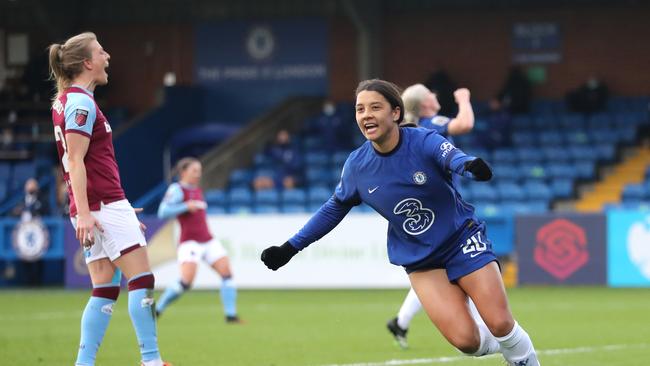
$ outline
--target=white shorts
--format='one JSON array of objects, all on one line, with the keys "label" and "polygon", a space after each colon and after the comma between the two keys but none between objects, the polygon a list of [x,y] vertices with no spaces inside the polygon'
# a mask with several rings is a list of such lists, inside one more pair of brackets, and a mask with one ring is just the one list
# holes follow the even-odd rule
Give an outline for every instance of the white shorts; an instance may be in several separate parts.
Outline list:
[{"label": "white shorts", "polygon": [[[96,228],[94,235],[94,244],[88,249],[84,250],[85,262],[89,263],[104,258],[108,258],[113,261],[120,257],[122,251],[135,245],[146,246],[146,240],[143,233],[140,229],[140,223],[133,208],[127,199],[105,204],[102,203],[99,211],[91,211],[91,213],[99,222],[103,229],[103,232],[99,232]],[[76,217],[71,219],[72,223],[76,231]]]},{"label": "white shorts", "polygon": [[227,256],[227,253],[219,240],[213,238],[213,239],[205,243],[199,243],[192,240],[186,241],[180,244],[177,250],[178,263],[189,262],[198,263],[201,259],[211,265],[220,259]]}]

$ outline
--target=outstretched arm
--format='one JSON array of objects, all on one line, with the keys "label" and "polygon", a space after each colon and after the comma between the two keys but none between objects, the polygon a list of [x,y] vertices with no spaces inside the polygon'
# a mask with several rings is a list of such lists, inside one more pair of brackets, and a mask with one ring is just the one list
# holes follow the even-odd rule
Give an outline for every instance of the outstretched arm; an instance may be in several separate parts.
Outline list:
[{"label": "outstretched arm", "polygon": [[449,135],[459,135],[469,133],[473,128],[475,119],[474,114],[470,100],[470,91],[465,88],[459,88],[454,93],[455,100],[458,105],[458,113],[456,117],[449,122],[448,129]]},{"label": "outstretched arm", "polygon": [[312,243],[318,240],[335,228],[347,214],[351,210],[352,206],[346,205],[340,201],[333,195],[312,217],[301,230],[281,246],[273,246],[266,249],[262,252],[261,259],[268,268],[274,271],[283,266],[290,261],[292,257]]}]

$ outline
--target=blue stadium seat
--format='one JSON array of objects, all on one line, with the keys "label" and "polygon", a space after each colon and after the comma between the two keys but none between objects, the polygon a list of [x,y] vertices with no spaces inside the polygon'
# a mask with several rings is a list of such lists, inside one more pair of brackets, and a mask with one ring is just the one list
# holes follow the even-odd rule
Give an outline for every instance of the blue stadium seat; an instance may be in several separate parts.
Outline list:
[{"label": "blue stadium seat", "polygon": [[253,196],[250,189],[244,188],[234,188],[229,190],[227,196],[229,205],[232,206],[246,205],[250,206],[253,201]]},{"label": "blue stadium seat", "polygon": [[566,114],[559,115],[560,126],[566,129],[582,129],[586,127],[586,122],[584,116],[581,114],[571,113]]},{"label": "blue stadium seat", "polygon": [[565,144],[565,140],[563,134],[557,131],[544,131],[539,134],[539,141],[540,145],[549,146],[555,146]]},{"label": "blue stadium seat", "polygon": [[546,171],[549,177],[554,178],[563,178],[567,179],[572,180],[578,177],[578,173],[572,164],[568,163],[556,162],[551,162],[546,165]]},{"label": "blue stadium seat", "polygon": [[599,113],[590,116],[587,123],[589,128],[591,129],[595,129],[608,128],[612,125],[613,118],[610,117],[609,114],[605,113]]},{"label": "blue stadium seat", "polygon": [[520,147],[515,150],[515,154],[520,162],[533,162],[535,163],[544,160],[544,157],[542,153],[541,149],[537,148],[525,147]]},{"label": "blue stadium seat", "polygon": [[596,154],[598,158],[598,161],[611,162],[616,159],[616,148],[614,144],[603,143],[601,144],[595,145]]},{"label": "blue stadium seat", "polygon": [[275,205],[271,205],[263,204],[261,205],[257,205],[253,206],[253,213],[260,214],[270,214],[279,213],[280,211],[279,207]]},{"label": "blue stadium seat", "polygon": [[262,152],[255,154],[254,161],[254,165],[257,170],[273,168],[274,163],[273,159],[269,156]]},{"label": "blue stadium seat", "polygon": [[538,114],[533,117],[533,125],[538,129],[543,129],[556,128],[560,126],[560,122],[558,118],[551,114],[543,113],[545,114]]},{"label": "blue stadium seat", "polygon": [[617,130],[619,139],[618,140],[626,143],[630,143],[636,140],[637,136],[636,129],[635,127],[624,127]]},{"label": "blue stadium seat", "polygon": [[263,205],[270,205],[275,206],[279,205],[280,200],[280,196],[276,189],[267,189],[254,192],[254,201],[257,206]]},{"label": "blue stadium seat", "polygon": [[494,174],[494,178],[501,180],[510,180],[515,181],[523,177],[523,176],[519,169],[515,165],[509,164],[495,164],[493,167]]},{"label": "blue stadium seat", "polygon": [[527,131],[516,132],[512,133],[511,138],[512,142],[514,146],[532,146],[536,145],[536,137],[534,133]]},{"label": "blue stadium seat", "polygon": [[510,148],[499,148],[495,149],[492,155],[492,160],[493,164],[512,163],[517,162],[517,157],[515,154],[514,149]]},{"label": "blue stadium seat", "polygon": [[563,178],[559,177],[553,179],[550,187],[555,198],[563,198],[561,199],[569,198],[573,196],[573,187],[574,183],[573,179],[569,178]]},{"label": "blue stadium seat", "polygon": [[554,146],[552,147],[543,147],[541,152],[547,162],[566,162],[570,160],[569,152],[565,148],[558,146]]},{"label": "blue stadium seat", "polygon": [[342,168],[349,155],[349,152],[341,151],[337,151],[339,152],[335,152],[332,156],[331,163],[332,161],[332,166],[340,169]]},{"label": "blue stadium seat", "polygon": [[305,177],[307,181],[311,184],[313,183],[324,182],[329,185],[331,178],[331,174],[329,169],[321,166],[310,166],[305,169]]},{"label": "blue stadium seat", "polygon": [[236,204],[228,207],[227,212],[229,214],[248,214],[253,212],[253,211],[250,205],[242,204]]},{"label": "blue stadium seat", "polygon": [[526,196],[524,191],[519,185],[512,183],[497,183],[497,191],[499,196],[502,201],[518,201],[525,200]]},{"label": "blue stadium seat", "polygon": [[586,144],[590,142],[590,137],[585,131],[579,130],[573,130],[571,131],[566,133],[566,140],[568,144],[576,145]]},{"label": "blue stadium seat", "polygon": [[545,184],[541,182],[534,182],[530,181],[525,183],[524,184],[524,190],[531,201],[538,200],[543,200],[547,201],[552,199],[553,195],[551,189]]},{"label": "blue stadium seat", "polygon": [[308,136],[303,140],[302,145],[304,151],[312,152],[315,151],[320,150],[324,148],[324,142],[320,137],[312,136]]},{"label": "blue stadium seat", "polygon": [[492,202],[496,201],[498,198],[498,194],[495,188],[490,185],[485,183],[478,182],[469,185],[469,191],[471,191],[471,195],[475,201],[479,201]]},{"label": "blue stadium seat", "polygon": [[307,200],[307,195],[305,190],[301,188],[296,188],[294,189],[288,189],[281,192],[281,201],[283,206],[297,205],[304,206]]},{"label": "blue stadium seat", "polygon": [[6,197],[7,193],[7,186],[5,182],[0,181],[0,203],[3,202]]},{"label": "blue stadium seat", "polygon": [[326,202],[333,195],[333,191],[330,189],[321,186],[319,187],[313,187],[309,188],[307,193],[308,199],[309,204],[315,203],[319,203],[319,206]]},{"label": "blue stadium seat", "polygon": [[504,210],[504,206],[500,204],[497,204],[489,202],[479,202],[474,204],[476,213],[479,218],[480,219],[484,217],[491,217],[498,216],[503,214],[508,213],[507,210]]},{"label": "blue stadium seat", "polygon": [[330,158],[327,153],[320,151],[308,151],[305,155],[305,161],[307,165],[312,167],[317,166],[322,167],[330,164]]},{"label": "blue stadium seat", "polygon": [[590,143],[602,143],[615,144],[619,139],[619,134],[611,129],[604,129],[595,129],[588,132]]},{"label": "blue stadium seat", "polygon": [[35,165],[31,162],[21,162],[13,164],[13,169],[10,189],[15,190],[22,189],[27,179],[36,177],[36,172]]},{"label": "blue stadium seat", "polygon": [[584,145],[580,146],[570,146],[568,149],[569,156],[575,161],[585,161],[592,162],[597,159],[597,154],[595,150],[596,149],[589,145]]},{"label": "blue stadium seat", "polygon": [[519,131],[528,130],[534,127],[532,118],[528,115],[515,115],[512,119],[512,128]]},{"label": "blue stadium seat", "polygon": [[229,182],[230,186],[235,187],[245,187],[250,186],[254,175],[252,170],[246,169],[238,169],[231,172],[231,174],[229,178]]},{"label": "blue stadium seat", "polygon": [[208,205],[208,207],[215,206],[222,206],[226,204],[226,196],[224,191],[219,189],[212,189],[207,191],[206,190],[204,197]]},{"label": "blue stadium seat", "polygon": [[646,189],[643,184],[630,184],[625,186],[622,195],[622,199],[626,202],[641,201],[645,199],[647,195]]},{"label": "blue stadium seat", "polygon": [[575,166],[579,178],[588,180],[592,180],[596,178],[596,169],[594,161],[582,161],[576,163]]},{"label": "blue stadium seat", "polygon": [[521,163],[519,168],[524,178],[533,179],[545,179],[548,175],[543,165],[539,164]]},{"label": "blue stadium seat", "polygon": [[290,214],[305,213],[307,212],[305,205],[293,204],[286,204],[288,205],[283,205],[281,208],[281,212]]},{"label": "blue stadium seat", "polygon": [[219,214],[219,215],[228,213],[224,206],[218,206],[214,205],[216,206],[208,206],[207,213],[210,214]]}]

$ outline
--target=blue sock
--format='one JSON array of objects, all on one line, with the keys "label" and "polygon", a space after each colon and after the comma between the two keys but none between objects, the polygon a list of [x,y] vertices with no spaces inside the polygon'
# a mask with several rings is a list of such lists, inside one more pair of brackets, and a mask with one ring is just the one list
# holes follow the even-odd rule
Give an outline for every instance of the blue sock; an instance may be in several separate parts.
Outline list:
[{"label": "blue sock", "polygon": [[167,288],[162,295],[159,300],[156,304],[156,311],[161,314],[166,308],[168,306],[180,297],[189,287],[189,285],[186,285],[180,281],[178,281]]},{"label": "blue sock", "polygon": [[143,361],[150,361],[160,359],[160,354],[158,349],[156,328],[154,312],[154,301],[153,297],[154,277],[149,271],[135,276],[129,280],[128,284],[129,290],[129,302],[128,306],[131,319],[138,340]]},{"label": "blue sock", "polygon": [[220,294],[225,315],[228,316],[237,316],[236,304],[237,294],[237,290],[233,280],[229,277],[230,278],[224,278],[221,285]]},{"label": "blue sock", "polygon": [[100,346],[111,318],[114,304],[119,294],[119,287],[109,284],[107,285],[99,285],[94,288],[91,296],[84,310],[81,321],[81,336],[79,349],[77,359],[75,365],[80,366],[91,366],[95,364],[96,355]]}]

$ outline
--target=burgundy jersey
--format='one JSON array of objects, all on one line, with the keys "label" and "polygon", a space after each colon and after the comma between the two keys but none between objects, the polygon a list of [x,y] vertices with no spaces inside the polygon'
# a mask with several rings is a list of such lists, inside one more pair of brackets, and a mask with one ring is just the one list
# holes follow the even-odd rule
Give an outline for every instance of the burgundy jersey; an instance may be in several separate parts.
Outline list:
[{"label": "burgundy jersey", "polygon": [[[207,242],[211,240],[212,236],[208,229],[207,220],[206,209],[201,209],[191,213],[188,211],[178,216],[178,220],[181,228],[180,243],[191,240],[201,243]],[[204,201],[203,193],[200,187],[190,187],[179,185],[181,187],[183,194],[183,202],[186,202],[190,200]]]},{"label": "burgundy jersey", "polygon": [[107,120],[95,102],[92,93],[80,87],[72,86],[64,91],[54,102],[52,108],[52,116],[56,145],[61,164],[64,179],[67,185],[70,202],[70,217],[76,216],[77,212],[69,176],[67,146],[65,136],[70,133],[82,134],[90,139],[88,150],[84,158],[84,162],[86,170],[88,203],[91,211],[98,211],[102,202],[106,204],[126,198],[121,185],[112,139],[112,130]]}]

